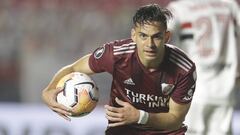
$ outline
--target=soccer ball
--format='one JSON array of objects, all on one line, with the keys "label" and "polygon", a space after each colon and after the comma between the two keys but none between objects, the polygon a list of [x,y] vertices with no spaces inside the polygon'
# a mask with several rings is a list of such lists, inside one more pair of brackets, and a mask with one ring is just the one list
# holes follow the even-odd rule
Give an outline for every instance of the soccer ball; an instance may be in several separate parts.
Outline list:
[{"label": "soccer ball", "polygon": [[98,101],[99,95],[98,89],[94,81],[87,75],[83,73],[78,72],[74,72],[65,76],[61,79],[60,80],[57,85],[57,89],[59,87],[63,88],[63,91],[58,94],[57,97],[57,102],[67,107],[72,108],[73,113],[72,114],[73,117],[78,117],[86,115],[90,113],[96,106]]}]

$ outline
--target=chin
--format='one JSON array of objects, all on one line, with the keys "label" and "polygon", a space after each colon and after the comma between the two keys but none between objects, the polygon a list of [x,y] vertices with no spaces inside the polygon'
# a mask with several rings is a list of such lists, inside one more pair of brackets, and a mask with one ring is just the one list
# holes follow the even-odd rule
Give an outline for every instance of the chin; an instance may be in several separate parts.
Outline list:
[{"label": "chin", "polygon": [[158,58],[155,56],[145,56],[145,59],[148,60],[156,60]]}]

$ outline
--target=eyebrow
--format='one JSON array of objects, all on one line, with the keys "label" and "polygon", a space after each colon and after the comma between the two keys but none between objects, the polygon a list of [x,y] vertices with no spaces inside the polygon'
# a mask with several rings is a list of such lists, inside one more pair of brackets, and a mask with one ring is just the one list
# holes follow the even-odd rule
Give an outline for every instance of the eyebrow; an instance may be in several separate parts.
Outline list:
[{"label": "eyebrow", "polygon": [[149,35],[143,32],[138,32],[141,34],[148,35],[146,36],[154,37],[160,35],[164,34],[161,32],[156,33],[152,35]]}]

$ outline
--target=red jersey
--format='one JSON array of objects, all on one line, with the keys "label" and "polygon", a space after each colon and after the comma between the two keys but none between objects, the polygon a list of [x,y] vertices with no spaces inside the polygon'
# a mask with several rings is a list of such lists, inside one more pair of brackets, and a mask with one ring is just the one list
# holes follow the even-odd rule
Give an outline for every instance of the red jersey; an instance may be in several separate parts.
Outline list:
[{"label": "red jersey", "polygon": [[[186,54],[175,46],[167,44],[165,46],[165,55],[163,61],[159,66],[157,70],[153,72],[148,71],[142,64],[138,56],[136,43],[135,43],[130,39],[126,39],[124,40],[120,40],[108,43],[97,49],[94,52],[91,56],[89,61],[89,65],[92,70],[97,73],[100,72],[106,72],[110,73],[113,77],[111,92],[110,105],[117,107],[118,106],[114,99],[117,97],[122,100],[128,102],[138,109],[145,110],[145,111],[154,113],[167,112],[169,111],[169,99],[172,98],[176,102],[180,104],[186,104],[191,102],[195,87],[196,76],[195,69],[195,64],[188,58]],[[171,134],[182,134],[186,131],[186,127],[184,126],[178,130],[169,132],[165,130],[158,130],[141,126],[137,124],[130,125],[111,128],[107,129],[106,133],[110,135],[114,134],[115,135],[119,134],[124,135],[141,135],[139,134],[146,135]]]}]

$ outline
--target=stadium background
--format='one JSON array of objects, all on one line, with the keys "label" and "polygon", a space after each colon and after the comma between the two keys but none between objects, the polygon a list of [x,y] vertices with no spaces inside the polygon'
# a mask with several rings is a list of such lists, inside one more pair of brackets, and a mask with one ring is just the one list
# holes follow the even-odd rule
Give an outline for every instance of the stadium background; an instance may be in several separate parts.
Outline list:
[{"label": "stadium background", "polygon": [[[106,104],[108,100],[111,77],[107,74],[99,74],[93,77],[100,89],[100,100],[96,109],[89,115],[83,118],[74,119],[70,123],[65,121],[60,117],[48,109],[41,101],[41,91],[48,83],[56,71],[64,65],[72,63],[80,57],[92,51],[97,47],[106,42],[117,39],[126,38],[130,37],[131,18],[137,7],[144,4],[151,3],[158,3],[163,6],[166,6],[170,0],[81,0],[1,0],[0,3],[0,92],[0,135],[102,135],[106,126],[107,122],[104,117],[103,109],[102,105]],[[240,108],[239,101],[233,122],[235,127],[234,129],[235,135],[239,135]]]}]

